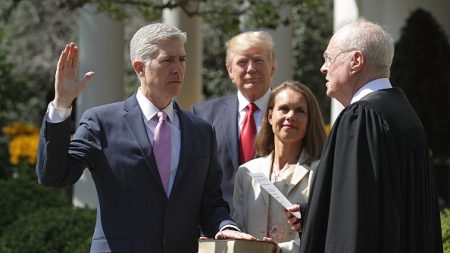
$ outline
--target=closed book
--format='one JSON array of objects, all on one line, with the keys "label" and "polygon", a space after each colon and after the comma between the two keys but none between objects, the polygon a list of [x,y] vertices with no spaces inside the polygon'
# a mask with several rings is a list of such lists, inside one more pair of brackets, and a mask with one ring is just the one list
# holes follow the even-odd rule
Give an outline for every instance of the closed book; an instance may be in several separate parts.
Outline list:
[{"label": "closed book", "polygon": [[282,252],[276,243],[272,242],[255,240],[219,240],[208,239],[204,240],[199,240],[199,248],[198,253],[280,253]]}]

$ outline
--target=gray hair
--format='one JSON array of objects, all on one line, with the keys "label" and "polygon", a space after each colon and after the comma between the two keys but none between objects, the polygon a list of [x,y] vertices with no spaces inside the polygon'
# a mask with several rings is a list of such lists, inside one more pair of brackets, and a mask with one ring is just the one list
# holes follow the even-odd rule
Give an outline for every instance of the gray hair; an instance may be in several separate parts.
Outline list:
[{"label": "gray hair", "polygon": [[387,68],[389,71],[394,54],[394,44],[392,36],[379,25],[360,18],[359,20],[348,23],[338,30],[337,35],[337,46],[343,50],[360,50],[366,59],[367,63],[378,69]]},{"label": "gray hair", "polygon": [[233,54],[237,51],[245,50],[251,48],[258,47],[268,50],[269,58],[275,66],[276,62],[274,46],[274,42],[272,37],[269,33],[262,31],[248,31],[250,32],[245,32],[237,35],[231,38],[226,44],[227,51],[226,54],[226,64],[228,67],[232,60]]},{"label": "gray hair", "polygon": [[141,28],[135,33],[130,42],[130,59],[132,63],[137,60],[144,61],[144,62],[150,59],[156,52],[158,48],[158,44],[163,41],[168,40],[178,40],[184,43],[187,41],[187,37],[186,33],[173,26],[161,23],[154,23],[145,26]]}]

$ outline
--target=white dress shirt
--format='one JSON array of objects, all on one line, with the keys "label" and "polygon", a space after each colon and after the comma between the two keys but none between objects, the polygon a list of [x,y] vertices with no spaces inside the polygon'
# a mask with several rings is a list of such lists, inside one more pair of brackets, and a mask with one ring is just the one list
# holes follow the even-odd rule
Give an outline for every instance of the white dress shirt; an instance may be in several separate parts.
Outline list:
[{"label": "white dress shirt", "polygon": [[373,92],[384,89],[392,88],[392,86],[388,78],[380,78],[382,79],[377,79],[370,82],[361,87],[353,96],[350,103],[351,104],[360,100],[365,96]]},{"label": "white dress shirt", "polygon": [[[257,100],[253,102],[258,108],[259,109],[254,112],[254,118],[257,129],[257,131],[259,131],[261,124],[262,120],[263,112],[264,111],[271,93],[271,89],[269,88],[262,97]],[[238,120],[238,124],[239,134],[242,127],[245,116],[247,109],[246,110],[247,105],[251,103],[247,98],[245,98],[243,94],[239,91],[238,92],[238,109],[239,113]]]},{"label": "white dress shirt", "polygon": [[[179,119],[177,114],[173,107],[173,99],[166,108],[162,110],[168,115],[169,121],[169,126],[171,130],[171,158],[170,173],[168,189],[167,196],[169,196],[172,188],[176,173],[179,161],[181,146],[181,135]],[[156,115],[160,110],[149,101],[143,94],[140,89],[137,92],[136,97],[142,112],[143,112],[144,120],[151,145],[153,146],[154,140],[154,135],[155,131],[158,121]]]}]

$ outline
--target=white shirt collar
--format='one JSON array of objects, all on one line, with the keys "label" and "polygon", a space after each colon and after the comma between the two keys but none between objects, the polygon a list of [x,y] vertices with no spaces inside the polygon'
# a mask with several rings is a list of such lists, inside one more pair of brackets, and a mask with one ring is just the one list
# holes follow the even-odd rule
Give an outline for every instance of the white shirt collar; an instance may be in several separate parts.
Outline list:
[{"label": "white shirt collar", "polygon": [[[150,121],[160,110],[149,100],[145,97],[140,88],[139,88],[136,94],[136,98],[145,118],[146,122]],[[174,116],[173,99],[172,99],[168,106],[163,109],[162,111],[166,112],[169,118],[170,122],[174,122]]]},{"label": "white shirt collar", "polygon": [[351,104],[360,100],[365,96],[373,92],[384,89],[392,88],[392,86],[388,78],[380,78],[382,79],[377,79],[370,82],[361,87],[353,96],[350,103]]},{"label": "white shirt collar", "polygon": [[[271,88],[269,88],[262,97],[253,102],[258,108],[260,111],[264,111],[267,103],[270,96],[271,90]],[[244,110],[249,103],[251,103],[238,89],[237,97],[238,95],[238,110],[240,111]]]}]

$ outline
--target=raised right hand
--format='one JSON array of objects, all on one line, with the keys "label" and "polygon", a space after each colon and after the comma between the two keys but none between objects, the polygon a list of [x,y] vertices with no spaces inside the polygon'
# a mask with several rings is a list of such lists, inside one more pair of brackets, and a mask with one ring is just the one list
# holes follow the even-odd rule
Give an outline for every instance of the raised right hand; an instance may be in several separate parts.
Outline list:
[{"label": "raised right hand", "polygon": [[65,109],[70,107],[73,101],[82,91],[85,87],[88,82],[95,74],[94,72],[87,72],[84,77],[80,82],[78,79],[78,47],[73,43],[71,43],[66,45],[60,56],[58,61],[57,68],[55,76],[55,97],[53,101],[53,106],[60,108]]}]

